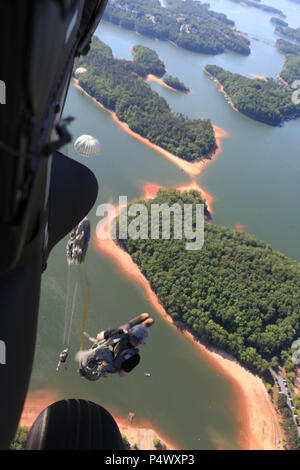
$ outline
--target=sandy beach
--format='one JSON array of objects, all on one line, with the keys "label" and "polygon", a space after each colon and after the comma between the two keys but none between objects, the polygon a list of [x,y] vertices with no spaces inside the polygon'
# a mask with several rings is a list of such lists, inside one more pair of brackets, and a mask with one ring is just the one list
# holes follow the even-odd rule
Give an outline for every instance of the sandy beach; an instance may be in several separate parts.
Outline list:
[{"label": "sandy beach", "polygon": [[268,82],[268,79],[266,77],[250,73],[248,74],[254,78],[256,78],[262,80],[266,82]]},{"label": "sandy beach", "polygon": [[194,162],[188,162],[153,143],[131,130],[127,123],[120,121],[115,112],[107,109],[99,102],[88,94],[79,84],[77,79],[73,79],[73,85],[102,109],[106,110],[111,115],[113,119],[121,128],[125,132],[129,135],[138,140],[170,161],[190,176],[196,176],[200,174],[213,157],[215,157],[221,152],[221,139],[225,137],[229,137],[228,133],[222,129],[216,126],[213,126],[217,145],[217,149],[209,158],[203,157]]},{"label": "sandy beach", "polygon": [[147,78],[146,76],[146,82],[150,82],[152,81],[157,83],[166,88],[171,90],[171,91],[179,93],[179,91],[165,83],[163,79],[160,78],[155,75],[151,74],[148,74]]},{"label": "sandy beach", "polygon": [[172,91],[177,93],[188,94],[192,94],[194,93],[190,90],[185,92],[186,91],[181,91],[174,88],[169,85],[162,79],[153,74],[149,74],[146,78],[146,82],[155,82],[166,88],[171,90]]},{"label": "sandy beach", "polygon": [[[179,92],[179,90],[177,90],[174,88],[168,85],[159,77],[153,74],[148,74],[145,80],[146,82],[150,82],[152,81],[157,83],[164,87],[169,89],[174,92]],[[135,54],[135,53],[134,49],[131,46],[130,50],[132,54],[133,58]],[[158,39],[155,40],[159,41]]]},{"label": "sandy beach", "polygon": [[245,231],[246,227],[247,229],[246,225],[238,223],[236,224],[235,225],[235,229],[239,231]]},{"label": "sandy beach", "polygon": [[[224,352],[206,346],[199,341],[188,331],[182,332],[190,339],[201,353],[206,355],[207,360],[211,361],[216,369],[232,382],[235,390],[238,416],[241,428],[241,432],[238,438],[241,448],[246,450],[276,450],[278,446],[278,440],[282,441],[282,432],[277,419],[275,410],[261,379],[247,370],[234,359]],[[101,239],[95,236],[93,242],[96,248],[102,253],[111,258],[125,275],[141,285],[149,302],[164,319],[177,328],[172,319],[166,312],[156,295],[152,290],[149,282],[141,272],[128,253],[123,250],[109,237]],[[154,198],[160,186],[149,183],[143,187],[142,199]],[[120,208],[116,205],[111,218],[107,218],[102,228],[104,234],[109,232],[109,226],[114,217],[118,215]],[[189,188],[196,189],[193,182],[190,186],[181,186],[176,188],[183,191]]]},{"label": "sandy beach", "polygon": [[[134,418],[131,423],[129,419],[121,419],[109,410],[117,423],[121,433],[126,436],[131,446],[136,444],[140,450],[154,450],[153,440],[158,439],[163,443],[165,443],[168,449],[173,450],[180,449],[177,445],[169,441],[167,437],[161,435],[158,431],[154,429],[151,423],[143,422],[138,425],[134,423]],[[27,396],[19,424],[21,426],[26,426],[30,428],[37,417],[47,406],[62,398],[58,396],[57,392],[53,390],[39,390],[41,391],[30,392]]]}]

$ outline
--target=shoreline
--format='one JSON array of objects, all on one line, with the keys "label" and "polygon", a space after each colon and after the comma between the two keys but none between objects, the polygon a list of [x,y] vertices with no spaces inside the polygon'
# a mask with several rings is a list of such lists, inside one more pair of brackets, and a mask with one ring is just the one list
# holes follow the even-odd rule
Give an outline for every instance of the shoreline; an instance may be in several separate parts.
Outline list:
[{"label": "shoreline", "polygon": [[277,79],[281,81],[287,88],[291,89],[291,88],[288,82],[287,82],[282,78],[280,74],[278,74],[277,77]]},{"label": "shoreline", "polygon": [[[147,82],[155,82],[168,89],[174,92],[179,93],[184,93],[188,94],[192,92],[190,90],[187,92],[182,92],[172,87],[166,83],[165,83],[163,79],[159,77],[154,74],[148,74],[145,80]],[[130,51],[134,59],[135,53],[133,46],[132,48],[131,46]],[[159,41],[158,39],[155,40]]]},{"label": "shoreline", "polygon": [[151,422],[143,421],[136,426],[133,419],[133,423],[130,423],[128,419],[127,420],[122,418],[117,417],[112,413],[113,417],[118,425],[121,433],[122,434],[126,435],[131,446],[136,443],[138,446],[139,450],[155,450],[153,443],[153,439],[159,439],[161,442],[166,444],[168,450],[181,450],[177,445],[173,443],[166,437],[160,433],[161,432],[154,427]]},{"label": "shoreline", "polygon": [[[150,284],[130,255],[125,251],[110,237],[101,240],[95,236],[93,241],[96,248],[103,254],[112,259],[122,272],[142,287],[148,300],[154,309],[169,323],[174,327],[179,328],[182,332],[213,365],[218,371],[232,383],[237,402],[237,413],[241,428],[241,433],[238,437],[239,446],[245,450],[276,450],[278,446],[278,439],[282,440],[283,434],[278,422],[275,410],[261,379],[246,369],[235,359],[225,352],[206,345],[200,341],[187,329],[182,330],[181,325],[175,324],[171,316],[167,314],[158,298],[151,288]],[[160,186],[149,183],[144,185],[142,199],[149,199],[155,196]],[[112,214],[108,216],[102,228],[104,234],[108,234],[112,221],[121,208],[116,205]],[[187,190],[187,186],[182,186],[175,189]]]},{"label": "shoreline", "polygon": [[217,78],[213,75],[204,67],[203,66],[203,71],[217,83],[218,87],[218,91],[219,91],[227,98],[228,102],[233,110],[239,113],[241,112],[234,106],[234,105],[231,98],[230,97],[224,89],[223,85],[219,82]]},{"label": "shoreline", "polygon": [[145,81],[148,82],[155,82],[168,89],[176,93],[185,94],[193,94],[193,92],[191,90],[185,91],[178,90],[165,83],[163,79],[153,74],[148,74]]},{"label": "shoreline", "polygon": [[[110,411],[119,428],[120,432],[126,436],[131,446],[136,443],[141,450],[155,450],[153,443],[153,439],[159,439],[161,442],[166,444],[168,449],[173,450],[181,450],[178,446],[172,442],[159,431],[153,427],[152,423],[144,421],[140,422],[137,424],[131,422],[127,419],[119,417],[115,413]],[[48,390],[39,390],[28,393],[25,402],[21,417],[19,422],[19,426],[26,426],[30,428],[37,417],[46,407],[63,398],[64,397],[59,397],[56,391],[50,389]]]},{"label": "shoreline", "polygon": [[239,231],[243,231],[241,232],[245,231],[246,227],[247,229],[247,226],[238,222],[238,223],[235,224],[235,229]]},{"label": "shoreline", "polygon": [[73,78],[73,83],[74,87],[84,94],[98,106],[110,114],[116,124],[118,124],[124,132],[138,140],[170,161],[190,176],[198,176],[209,162],[220,153],[222,149],[221,144],[221,139],[225,137],[229,137],[229,133],[218,127],[213,125],[217,148],[210,156],[203,156],[193,162],[189,162],[175,155],[153,143],[146,138],[131,130],[127,123],[120,121],[115,112],[108,109],[105,106],[90,95],[79,85],[78,80]]},{"label": "shoreline", "polygon": [[150,81],[157,83],[166,88],[174,92],[179,93],[179,91],[165,83],[162,78],[160,78],[157,76],[153,74],[148,74],[145,81],[148,82],[152,82]]},{"label": "shoreline", "polygon": [[251,73],[248,74],[248,75],[253,77],[254,78],[262,80],[266,82],[268,82],[268,79],[266,77]]}]

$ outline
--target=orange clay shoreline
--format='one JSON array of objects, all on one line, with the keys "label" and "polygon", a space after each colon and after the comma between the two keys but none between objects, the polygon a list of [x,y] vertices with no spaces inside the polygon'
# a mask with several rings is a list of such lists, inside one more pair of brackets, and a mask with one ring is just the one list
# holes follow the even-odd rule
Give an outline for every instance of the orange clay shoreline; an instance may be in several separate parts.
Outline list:
[{"label": "orange clay shoreline", "polygon": [[[148,74],[145,81],[147,82],[151,82],[151,81],[155,82],[168,89],[174,92],[179,92],[177,93],[181,92],[170,86],[157,76],[153,74]],[[134,58],[135,53],[134,49],[131,47],[130,49],[131,53],[133,56]],[[157,41],[159,41],[158,38]],[[186,92],[189,93],[191,92]]]},{"label": "orange clay shoreline", "polygon": [[[141,421],[137,423],[128,419],[118,417],[113,411],[109,410],[118,425],[120,432],[126,436],[131,446],[136,443],[139,449],[144,450],[154,450],[153,439],[157,439],[166,444],[167,448],[171,450],[179,450],[180,448],[174,443],[170,441],[158,431],[153,426],[151,422]],[[30,428],[35,420],[42,411],[56,401],[62,399],[55,390],[40,390],[28,393],[19,424],[19,426],[26,426]]]},{"label": "orange clay shoreline", "polygon": [[[158,313],[169,323],[175,327],[180,329],[183,333],[221,374],[231,381],[234,391],[237,414],[241,429],[238,441],[241,448],[249,450],[276,450],[278,446],[278,440],[282,441],[282,432],[277,419],[276,413],[261,379],[244,368],[235,359],[224,352],[203,344],[189,331],[185,329],[182,324],[175,324],[171,317],[167,314],[155,293],[152,290],[149,282],[141,272],[138,265],[134,263],[130,255],[125,251],[108,235],[105,239],[105,234],[109,234],[112,222],[119,213],[120,207],[116,206],[105,220],[100,230],[96,230],[98,237],[94,236],[93,242],[96,249],[113,260],[126,277],[131,279],[142,287],[148,300]],[[144,185],[142,199],[146,200],[155,197],[160,186],[149,183]],[[178,190],[183,191],[190,189],[196,189],[196,182],[190,185],[177,187]]]},{"label": "orange clay shoreline", "polygon": [[213,154],[209,158],[203,157],[194,162],[188,162],[153,143],[130,129],[127,123],[120,121],[115,112],[111,111],[104,107],[105,106],[87,93],[79,84],[77,79],[73,79],[73,85],[79,90],[93,101],[98,106],[109,113],[113,119],[121,128],[125,132],[141,142],[145,145],[163,156],[189,175],[191,176],[195,176],[199,175],[210,161],[212,157],[216,157],[221,151],[221,139],[230,135],[227,132],[217,126],[213,126],[216,140],[217,148]]},{"label": "orange clay shoreline", "polygon": [[262,80],[266,82],[268,82],[268,79],[266,77],[255,74],[249,73],[249,75],[255,78]]},{"label": "orange clay shoreline", "polygon": [[291,88],[288,82],[287,82],[282,78],[280,74],[277,75],[278,80],[279,80],[286,86],[290,89],[291,89]]},{"label": "orange clay shoreline", "polygon": [[150,82],[152,81],[157,83],[166,88],[171,90],[172,91],[177,93],[188,94],[192,94],[194,93],[190,90],[185,92],[183,91],[178,90],[174,88],[169,85],[162,79],[157,76],[152,74],[148,74],[148,75],[146,78],[146,82]]},{"label": "orange clay shoreline", "polygon": [[[145,81],[148,82],[154,82],[159,83],[159,85],[163,86],[166,88],[167,88],[172,91],[175,91],[175,93],[179,93],[179,90],[177,90],[166,83],[160,78],[155,75],[151,73],[150,72],[147,76]],[[131,53],[134,58],[135,52],[132,46],[130,49],[130,51]],[[156,40],[159,41],[159,39]]]}]

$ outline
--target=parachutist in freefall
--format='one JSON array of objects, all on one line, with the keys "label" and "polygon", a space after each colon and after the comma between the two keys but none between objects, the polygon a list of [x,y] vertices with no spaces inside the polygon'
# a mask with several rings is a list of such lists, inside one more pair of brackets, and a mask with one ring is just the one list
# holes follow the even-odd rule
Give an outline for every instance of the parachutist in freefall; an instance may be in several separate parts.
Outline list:
[{"label": "parachutist in freefall", "polygon": [[79,364],[79,371],[80,375],[90,381],[94,381],[109,374],[118,372],[120,376],[124,376],[136,367],[140,361],[139,349],[136,349],[138,345],[146,343],[149,335],[147,328],[149,328],[155,321],[146,313],[140,315],[118,329],[108,329],[103,331],[97,335],[97,343],[93,345],[92,349],[84,351],[79,351],[76,356],[76,359]]}]

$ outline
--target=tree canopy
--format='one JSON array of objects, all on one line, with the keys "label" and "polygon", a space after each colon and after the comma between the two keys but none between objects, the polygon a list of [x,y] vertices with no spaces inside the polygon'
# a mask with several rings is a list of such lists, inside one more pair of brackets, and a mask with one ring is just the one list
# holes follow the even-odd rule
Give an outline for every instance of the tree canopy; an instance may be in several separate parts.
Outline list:
[{"label": "tree canopy", "polygon": [[146,138],[155,144],[185,160],[192,161],[200,157],[210,155],[216,148],[216,143],[214,131],[210,121],[203,119],[191,120],[181,114],[173,113],[168,103],[143,80],[145,71],[144,67],[139,63],[124,60],[114,59],[110,48],[104,44],[98,39],[94,37],[89,55],[82,57],[78,62],[87,69],[88,74],[79,78],[79,82],[83,89],[99,101],[107,108],[114,111],[120,120],[126,122],[133,131]]},{"label": "tree canopy", "polygon": [[182,92],[186,93],[190,91],[188,87],[186,87],[184,83],[180,81],[178,77],[174,77],[169,75],[165,77],[164,77],[163,81],[168,85],[177,90]]},{"label": "tree canopy", "polygon": [[283,39],[279,39],[276,41],[276,45],[279,51],[284,54],[291,54],[296,55],[300,54],[300,45],[297,45]]},{"label": "tree canopy", "polygon": [[[300,105],[293,104],[292,97],[292,90],[287,89],[287,87],[278,80],[270,78],[266,81],[259,79],[253,79],[227,71],[218,66],[212,65],[208,65],[204,68],[223,85],[224,90],[230,97],[234,106],[242,113],[251,118],[265,123],[276,126],[286,120],[295,118],[300,116]],[[289,75],[290,77],[295,67],[289,67]]]},{"label": "tree canopy", "polygon": [[299,80],[300,78],[300,54],[296,56],[294,55],[287,55],[285,59],[285,64],[283,69],[280,74],[280,75],[285,81],[291,85],[295,80]]},{"label": "tree canopy", "polygon": [[164,62],[160,59],[155,51],[147,47],[141,45],[137,45],[133,47],[133,62],[140,67],[140,70],[144,77],[151,73],[161,78],[166,72],[165,66]]},{"label": "tree canopy", "polygon": [[111,0],[106,9],[103,18],[108,21],[128,29],[134,30],[144,35],[157,38],[161,40],[170,40],[179,46],[192,51],[202,53],[217,54],[229,50],[245,55],[250,55],[249,40],[241,36],[233,29],[234,23],[225,14],[215,12],[209,9],[209,5],[192,0],[168,0],[166,7],[162,7],[159,0]]},{"label": "tree canopy", "polygon": [[256,1],[248,0],[232,0],[233,2],[252,7],[259,9],[260,9],[269,13],[273,13],[285,18],[286,16],[282,11],[274,7],[261,3],[259,2],[262,0],[254,0]]},{"label": "tree canopy", "polygon": [[[262,375],[271,363],[281,357],[281,353],[289,350],[293,341],[300,336],[300,264],[273,250],[271,246],[250,235],[205,222],[205,240],[202,250],[185,250],[186,239],[180,239],[135,239],[119,240],[120,245],[130,254],[150,283],[165,309],[175,321],[182,322],[200,339],[233,355],[243,364]],[[191,204],[196,205],[204,202],[197,191],[180,193],[175,190],[160,190],[154,199],[140,202],[146,205],[150,214],[151,204]],[[174,228],[174,222],[171,218],[171,235]]]},{"label": "tree canopy", "polygon": [[279,18],[275,17],[272,17],[270,20],[271,23],[277,26],[288,27],[288,23]]},{"label": "tree canopy", "polygon": [[295,41],[298,42],[300,42],[300,27],[298,28],[286,27],[278,26],[275,28],[275,32],[279,35]]}]

